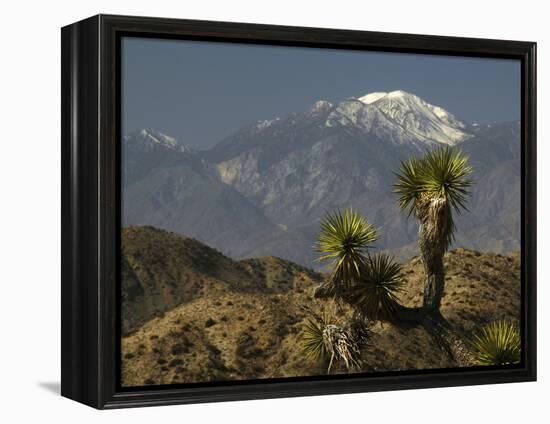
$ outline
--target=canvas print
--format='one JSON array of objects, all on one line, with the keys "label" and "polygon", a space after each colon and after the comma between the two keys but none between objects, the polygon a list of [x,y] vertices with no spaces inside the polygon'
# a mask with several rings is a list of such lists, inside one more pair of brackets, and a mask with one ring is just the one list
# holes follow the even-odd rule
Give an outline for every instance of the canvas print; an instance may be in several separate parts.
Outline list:
[{"label": "canvas print", "polygon": [[124,37],[121,52],[121,113],[120,380],[124,387],[361,374],[400,373],[485,367],[514,367],[521,362],[521,188],[520,61],[504,59]]}]

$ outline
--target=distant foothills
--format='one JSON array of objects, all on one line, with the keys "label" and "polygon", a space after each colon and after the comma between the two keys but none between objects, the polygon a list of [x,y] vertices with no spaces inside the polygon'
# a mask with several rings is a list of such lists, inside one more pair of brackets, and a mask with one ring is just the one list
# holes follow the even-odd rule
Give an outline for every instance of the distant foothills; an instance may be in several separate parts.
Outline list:
[{"label": "distant foothills", "polygon": [[305,111],[245,125],[207,151],[196,151],[174,138],[152,129],[140,130],[123,136],[123,226],[149,225],[194,238],[237,260],[251,257],[276,256],[310,268],[319,269],[313,249],[321,217],[328,211],[352,207],[368,218],[378,229],[380,236],[376,248],[392,251],[401,261],[416,255],[417,223],[400,212],[392,188],[400,161],[441,145],[455,146],[467,154],[474,169],[472,194],[467,205],[468,210],[456,218],[458,232],[453,246],[505,254],[520,249],[520,122],[506,122],[489,125],[462,122],[442,107],[430,104],[414,94],[399,90],[388,93],[380,92],[347,99],[335,105],[321,99]]}]

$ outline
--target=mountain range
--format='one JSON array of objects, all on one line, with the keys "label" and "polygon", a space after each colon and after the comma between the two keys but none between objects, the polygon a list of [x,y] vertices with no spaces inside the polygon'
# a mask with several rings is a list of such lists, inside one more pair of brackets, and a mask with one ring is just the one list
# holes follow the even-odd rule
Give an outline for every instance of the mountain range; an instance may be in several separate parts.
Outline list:
[{"label": "mountain range", "polygon": [[155,130],[145,129],[124,135],[122,153],[122,192],[123,226],[150,225],[198,239],[235,259],[264,256],[276,256],[312,268],[319,268],[314,247],[322,215],[337,208],[352,207],[365,215],[379,229],[380,239],[375,247],[391,251],[403,260],[416,254],[417,223],[399,210],[392,188],[400,161],[441,145],[457,146],[469,155],[474,169],[474,183],[466,212],[457,217],[456,246],[500,253],[518,250],[520,245],[520,122],[512,122],[484,125],[463,122],[442,107],[433,105],[413,94],[400,90],[387,93],[379,92],[344,100],[336,104],[321,99],[305,111],[245,125],[206,151],[194,150],[174,138]]}]

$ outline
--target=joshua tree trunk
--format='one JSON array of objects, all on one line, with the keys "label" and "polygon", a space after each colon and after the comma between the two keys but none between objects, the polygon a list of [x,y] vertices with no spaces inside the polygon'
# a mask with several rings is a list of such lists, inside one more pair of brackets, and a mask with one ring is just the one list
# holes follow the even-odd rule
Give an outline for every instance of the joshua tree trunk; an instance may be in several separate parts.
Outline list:
[{"label": "joshua tree trunk", "polygon": [[425,281],[423,299],[423,307],[427,313],[435,313],[439,311],[444,289],[443,255],[438,252],[423,251],[422,256],[424,264],[425,276]]},{"label": "joshua tree trunk", "polygon": [[447,247],[448,236],[451,230],[451,212],[448,201],[443,198],[427,200],[424,205],[419,233],[419,245],[425,272],[425,280],[423,302],[423,307],[426,313],[434,314],[439,312],[441,301],[443,295],[445,278],[443,264],[443,257]]}]

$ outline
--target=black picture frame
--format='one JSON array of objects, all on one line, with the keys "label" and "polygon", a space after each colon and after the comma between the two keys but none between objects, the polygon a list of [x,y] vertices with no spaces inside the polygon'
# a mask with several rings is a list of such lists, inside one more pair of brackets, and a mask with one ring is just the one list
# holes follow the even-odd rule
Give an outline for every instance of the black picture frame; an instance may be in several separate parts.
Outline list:
[{"label": "black picture frame", "polygon": [[[62,111],[62,358],[61,395],[99,409],[328,394],[531,381],[536,380],[536,42],[494,40],[265,25],[105,15],[98,15],[62,28]],[[145,387],[122,390],[119,383],[120,343],[118,308],[119,291],[120,199],[120,126],[120,38],[125,35],[325,48],[436,54],[476,57],[513,58],[521,61],[522,212],[521,235],[522,331],[523,357],[520,365],[516,367],[372,374],[239,382]]]}]

